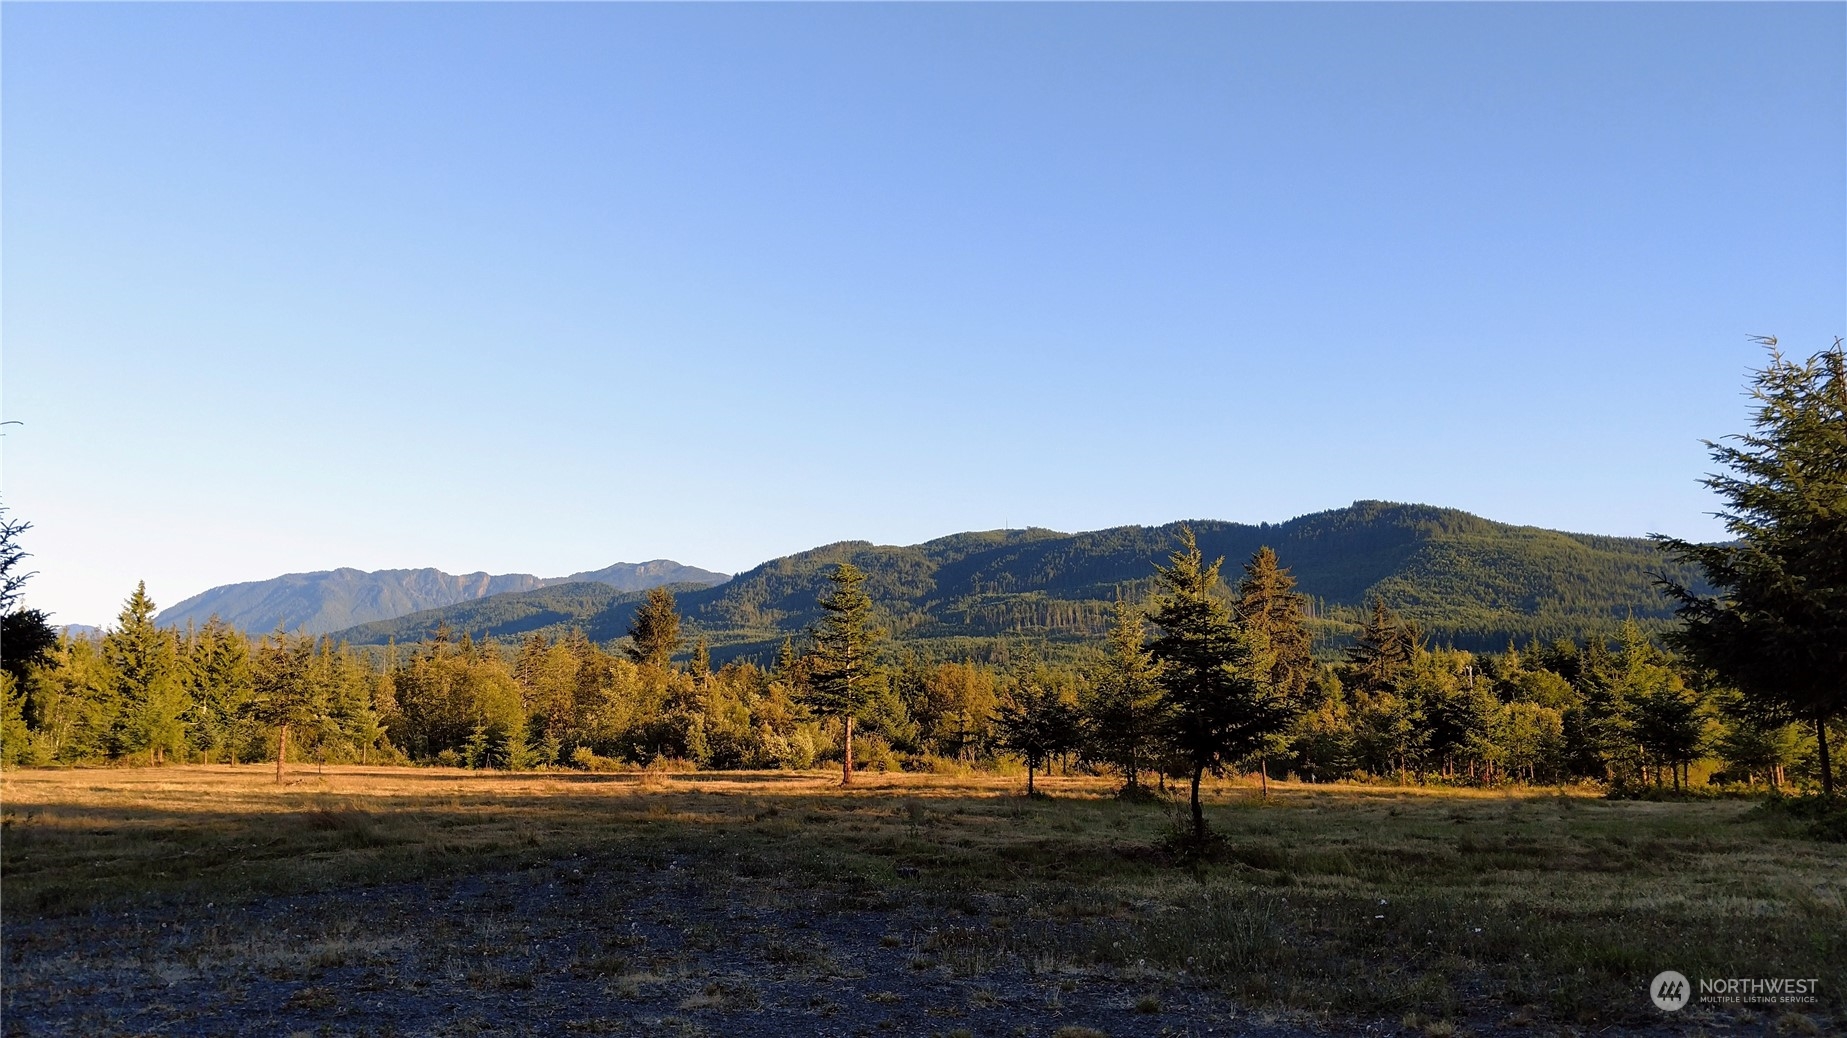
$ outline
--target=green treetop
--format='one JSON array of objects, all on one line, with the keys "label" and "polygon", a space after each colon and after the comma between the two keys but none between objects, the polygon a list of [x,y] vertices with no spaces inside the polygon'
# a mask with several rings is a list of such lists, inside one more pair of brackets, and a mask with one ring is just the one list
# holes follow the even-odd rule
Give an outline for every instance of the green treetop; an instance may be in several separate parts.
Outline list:
[{"label": "green treetop", "polygon": [[627,632],[633,643],[625,649],[630,659],[636,662],[666,668],[683,643],[681,631],[681,620],[673,595],[665,587],[655,587],[648,592],[645,600],[636,613]]},{"label": "green treetop", "polygon": [[1375,597],[1372,610],[1360,634],[1347,651],[1348,678],[1359,691],[1374,692],[1391,691],[1415,660],[1422,647],[1422,634],[1414,623],[1402,619],[1384,604],[1383,599]]},{"label": "green treetop", "polygon": [[1251,557],[1238,586],[1233,610],[1239,628],[1252,638],[1254,652],[1262,659],[1269,682],[1279,691],[1293,700],[1301,698],[1316,667],[1312,654],[1312,637],[1306,626],[1303,596],[1295,591],[1296,581],[1287,569],[1281,567],[1275,552],[1266,545]]}]

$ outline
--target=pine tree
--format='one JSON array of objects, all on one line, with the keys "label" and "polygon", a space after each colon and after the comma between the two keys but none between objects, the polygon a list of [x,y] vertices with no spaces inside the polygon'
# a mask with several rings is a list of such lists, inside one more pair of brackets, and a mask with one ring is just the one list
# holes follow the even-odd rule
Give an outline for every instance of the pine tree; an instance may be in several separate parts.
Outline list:
[{"label": "pine tree", "polygon": [[1181,528],[1182,550],[1171,553],[1169,567],[1157,567],[1157,581],[1162,589],[1152,621],[1161,632],[1148,646],[1159,667],[1160,681],[1172,710],[1171,743],[1185,760],[1191,776],[1191,806],[1194,840],[1204,842],[1206,831],[1199,789],[1205,770],[1220,773],[1225,766],[1248,757],[1286,726],[1293,712],[1286,700],[1265,687],[1252,672],[1252,654],[1237,630],[1229,608],[1216,597],[1222,558],[1207,566],[1190,528]]},{"label": "pine tree", "polygon": [[32,528],[32,523],[5,518],[6,507],[0,505],[0,612],[10,612],[18,601],[24,586],[37,572],[21,570],[20,563],[32,556],[25,551],[19,540],[21,535]]},{"label": "pine tree", "polygon": [[117,743],[124,752],[148,751],[150,763],[160,763],[168,753],[183,751],[185,736],[183,717],[189,707],[179,657],[177,640],[173,633],[156,626],[153,619],[156,609],[142,582],[127,600],[114,628],[103,639],[103,654],[114,675],[124,709],[118,718]]},{"label": "pine tree", "polygon": [[906,722],[914,734],[914,741],[920,749],[925,748],[932,752],[941,753],[939,736],[943,719],[941,705],[932,699],[928,668],[921,654],[915,647],[902,657],[896,669],[888,675],[887,683],[890,694],[902,708]]},{"label": "pine tree", "polygon": [[315,680],[325,691],[325,718],[321,725],[320,758],[331,750],[350,761],[364,759],[376,738],[377,718],[373,708],[373,674],[348,645],[342,644],[336,648],[331,638],[322,637],[316,657]]},{"label": "pine tree", "polygon": [[1394,690],[1399,679],[1411,665],[1422,645],[1422,636],[1414,624],[1403,620],[1385,605],[1381,598],[1375,598],[1372,611],[1361,633],[1346,654],[1350,682],[1358,691],[1377,692]]},{"label": "pine tree", "polygon": [[24,690],[30,667],[50,654],[59,640],[43,610],[17,608],[23,586],[35,573],[21,570],[20,563],[30,556],[19,543],[19,536],[33,527],[31,523],[5,519],[5,507],[0,506],[0,667],[15,678],[19,689]]},{"label": "pine tree", "polygon": [[1075,707],[1051,683],[1029,679],[1003,698],[994,716],[998,746],[1021,755],[1028,767],[1028,797],[1036,795],[1034,777],[1036,769],[1043,767],[1051,757],[1065,753],[1076,747],[1079,733],[1078,716]]},{"label": "pine tree", "polygon": [[871,601],[862,588],[865,575],[850,563],[840,563],[829,577],[832,589],[818,601],[824,615],[811,632],[815,645],[810,661],[805,700],[818,714],[843,720],[842,786],[851,784],[853,774],[852,732],[855,718],[867,708],[874,693],[874,663],[870,654],[881,633],[871,626]]},{"label": "pine tree", "polygon": [[1670,770],[1675,791],[1682,789],[1682,772],[1705,750],[1707,723],[1699,698],[1678,681],[1662,681],[1632,699],[1632,731],[1647,760],[1656,765],[1666,765]]},{"label": "pine tree", "polygon": [[113,754],[118,748],[115,741],[122,705],[119,688],[103,655],[100,638],[62,637],[47,660],[33,671],[28,696],[27,716],[32,727],[39,733],[52,760],[62,763],[73,763]]},{"label": "pine tree", "polygon": [[[562,643],[555,644],[543,635],[535,632],[526,639],[514,666],[514,677],[520,688],[523,708],[533,723],[532,733],[537,747],[562,746],[574,724],[574,693],[578,668],[573,649]],[[555,751],[546,762],[555,760]],[[575,637],[582,638],[581,631]]]},{"label": "pine tree", "polygon": [[25,721],[25,691],[9,670],[0,670],[0,764],[10,767],[33,762],[36,748],[32,732]]},{"label": "pine tree", "polygon": [[649,589],[645,600],[636,613],[628,630],[632,644],[625,649],[629,658],[636,663],[666,668],[682,645],[681,621],[673,595],[664,587]]},{"label": "pine tree", "polygon": [[1139,789],[1139,773],[1155,760],[1168,729],[1168,712],[1154,664],[1145,647],[1145,617],[1140,609],[1119,598],[1116,604],[1116,620],[1108,634],[1107,655],[1083,719],[1089,753],[1096,759],[1109,764],[1123,774],[1125,792]]},{"label": "pine tree", "polygon": [[800,661],[794,646],[793,638],[786,636],[779,649],[776,663],[772,673],[775,678],[785,682],[792,683],[796,681]]},{"label": "pine tree", "polygon": [[1838,338],[1832,348],[1797,364],[1777,352],[1774,338],[1763,338],[1771,359],[1753,378],[1752,395],[1759,405],[1752,432],[1734,437],[1737,447],[1707,442],[1711,458],[1727,470],[1701,480],[1729,503],[1721,517],[1732,539],[1722,544],[1700,544],[1658,535],[1656,539],[1676,560],[1698,564],[1719,594],[1713,597],[1662,578],[1663,589],[1675,600],[1682,625],[1673,640],[1687,655],[1767,710],[1809,723],[1815,732],[1824,795],[1834,792],[1827,727],[1847,709],[1847,357]]},{"label": "pine tree", "polygon": [[1360,765],[1372,775],[1397,774],[1401,779],[1410,767],[1421,765],[1428,743],[1429,733],[1419,704],[1408,697],[1392,691],[1359,692],[1353,719],[1354,749]]},{"label": "pine tree", "polygon": [[1281,693],[1292,700],[1300,700],[1316,668],[1312,653],[1312,637],[1306,625],[1304,598],[1294,590],[1296,581],[1287,569],[1280,567],[1277,555],[1268,547],[1262,547],[1251,559],[1238,586],[1234,614],[1240,629],[1260,640],[1259,656],[1267,656],[1269,682]]},{"label": "pine tree", "polygon": [[[1270,685],[1271,691],[1299,709],[1307,708],[1305,692],[1316,667],[1312,654],[1312,639],[1304,619],[1304,597],[1294,591],[1296,582],[1287,569],[1280,567],[1275,551],[1266,546],[1253,555],[1238,586],[1233,611],[1235,620],[1254,654],[1255,674]],[[1266,796],[1268,792],[1268,752],[1259,762]]]},{"label": "pine tree", "polygon": [[191,641],[187,674],[192,704],[191,717],[197,743],[210,763],[214,756],[232,746],[238,721],[252,690],[252,677],[247,638],[213,615]]},{"label": "pine tree", "polygon": [[1749,782],[1761,775],[1773,790],[1782,785],[1786,767],[1797,758],[1799,740],[1794,724],[1766,717],[1750,703],[1734,692],[1720,698],[1720,710],[1726,722],[1712,749],[1727,766],[1727,770],[1734,779],[1741,775]]},{"label": "pine tree", "polygon": [[254,721],[276,728],[277,734],[276,784],[282,784],[291,733],[315,728],[324,713],[324,699],[312,676],[313,640],[305,636],[292,637],[279,627],[275,633],[259,645],[253,663],[253,692],[245,711]]},{"label": "pine tree", "polygon": [[1611,764],[1635,771],[1643,778],[1652,770],[1659,785],[1659,767],[1668,766],[1676,790],[1680,788],[1683,769],[1705,750],[1707,718],[1702,697],[1687,687],[1663,653],[1651,644],[1634,618],[1628,618],[1619,629],[1620,651],[1613,656],[1601,652],[1601,638],[1591,640],[1599,649],[1588,658],[1584,670],[1609,688],[1608,699],[1597,699],[1599,710],[1621,714],[1605,726],[1610,734],[1605,750]]},{"label": "pine tree", "polygon": [[484,769],[491,766],[490,758],[495,748],[493,735],[488,724],[484,721],[475,725],[462,751],[462,757],[466,766],[471,769]]}]

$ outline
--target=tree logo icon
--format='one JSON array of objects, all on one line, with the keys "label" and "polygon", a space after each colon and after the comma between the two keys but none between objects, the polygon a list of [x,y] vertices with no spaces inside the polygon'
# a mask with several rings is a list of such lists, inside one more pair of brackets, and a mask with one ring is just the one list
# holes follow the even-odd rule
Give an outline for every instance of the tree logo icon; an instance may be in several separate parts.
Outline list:
[{"label": "tree logo icon", "polygon": [[1659,974],[1651,981],[1648,989],[1652,1000],[1658,1008],[1670,1012],[1679,1010],[1685,1006],[1690,998],[1690,986],[1686,977],[1678,972],[1670,970]]}]

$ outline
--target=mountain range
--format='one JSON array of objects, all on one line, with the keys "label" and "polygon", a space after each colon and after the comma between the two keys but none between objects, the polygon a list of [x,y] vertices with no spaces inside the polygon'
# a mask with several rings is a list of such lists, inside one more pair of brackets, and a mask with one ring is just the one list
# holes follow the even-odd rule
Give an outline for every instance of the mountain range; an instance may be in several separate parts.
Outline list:
[{"label": "mountain range", "polygon": [[[1628,616],[1654,628],[1667,624],[1671,609],[1654,582],[1661,575],[1698,587],[1699,574],[1666,558],[1646,539],[1576,534],[1498,523],[1461,511],[1430,506],[1366,501],[1276,524],[1249,525],[1209,520],[1187,522],[1207,556],[1226,558],[1225,578],[1235,584],[1239,569],[1262,545],[1273,548],[1309,598],[1316,634],[1324,648],[1346,641],[1375,597],[1419,623],[1435,642],[1475,648],[1502,648],[1510,641],[1612,632]],[[746,654],[766,658],[785,637],[801,633],[819,618],[818,600],[836,563],[850,562],[866,572],[865,588],[893,639],[935,656],[979,655],[1004,640],[1035,639],[1053,651],[1100,638],[1118,595],[1137,601],[1152,590],[1154,569],[1177,547],[1180,523],[1073,533],[1036,529],[960,533],[908,547],[845,541],[774,559],[716,586],[678,585],[675,590],[690,633],[710,639],[715,661]],[[457,633],[504,638],[580,631],[597,642],[622,637],[642,595],[576,583],[520,590],[349,628],[335,635],[356,644],[417,641],[442,624]]]},{"label": "mountain range", "polygon": [[479,599],[564,584],[604,586],[616,593],[643,591],[659,585],[705,586],[723,583],[729,576],[663,559],[641,563],[618,563],[598,570],[575,573],[567,577],[543,578],[527,574],[492,575],[482,572],[454,575],[432,568],[365,571],[349,568],[285,575],[271,579],[215,587],[160,611],[156,621],[164,626],[181,626],[189,622],[202,623],[214,615],[237,628],[262,633],[280,628],[316,635]]}]

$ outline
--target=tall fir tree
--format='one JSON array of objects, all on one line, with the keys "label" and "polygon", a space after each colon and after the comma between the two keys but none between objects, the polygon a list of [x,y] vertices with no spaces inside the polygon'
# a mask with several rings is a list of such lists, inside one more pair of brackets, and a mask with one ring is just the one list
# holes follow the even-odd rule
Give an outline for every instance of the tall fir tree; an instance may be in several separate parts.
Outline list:
[{"label": "tall fir tree", "polygon": [[[1269,684],[1271,691],[1302,711],[1308,707],[1307,687],[1317,668],[1312,653],[1312,637],[1306,625],[1304,598],[1294,590],[1296,581],[1286,568],[1281,567],[1275,551],[1264,545],[1246,565],[1237,589],[1233,612],[1237,624],[1253,652],[1256,676]],[[1268,752],[1258,761],[1266,796],[1268,792]],[[1272,749],[1281,749],[1280,732],[1277,745]]]},{"label": "tall fir tree", "polygon": [[779,648],[776,662],[772,674],[776,679],[790,683],[795,683],[800,665],[800,660],[794,646],[794,638],[786,636]]},{"label": "tall fir tree", "polygon": [[189,706],[179,655],[179,643],[173,632],[158,627],[153,619],[157,608],[141,582],[127,601],[114,626],[103,638],[103,655],[112,672],[123,708],[117,719],[117,745],[124,753],[148,752],[150,763],[161,763],[168,754],[183,752],[185,741],[184,717]]},{"label": "tall fir tree", "polygon": [[324,690],[316,686],[313,671],[314,641],[306,635],[291,636],[280,628],[258,646],[253,663],[253,691],[245,711],[255,722],[274,728],[277,736],[276,783],[282,784],[292,734],[304,733],[317,727],[325,712]]},{"label": "tall fir tree", "polygon": [[811,708],[823,716],[839,718],[843,723],[842,785],[850,785],[853,777],[853,727],[855,719],[869,706],[874,694],[875,667],[871,652],[882,634],[871,625],[872,602],[861,587],[866,575],[852,564],[843,562],[828,576],[832,588],[818,601],[824,613],[811,633],[815,645],[807,670],[806,699]]},{"label": "tall fir tree", "polygon": [[1266,545],[1253,555],[1240,580],[1233,609],[1239,628],[1253,637],[1255,651],[1267,665],[1267,678],[1278,691],[1293,700],[1300,700],[1317,668],[1312,653],[1312,636],[1306,624],[1304,596],[1295,591],[1296,581],[1287,569],[1280,566],[1276,553]]},{"label": "tall fir tree", "polygon": [[1673,558],[1700,566],[1717,596],[1661,578],[1682,622],[1674,642],[1690,657],[1765,709],[1811,725],[1816,739],[1823,793],[1834,794],[1828,725],[1847,711],[1847,356],[1838,337],[1832,348],[1799,363],[1778,353],[1774,337],[1758,340],[1770,349],[1769,363],[1753,377],[1751,393],[1758,406],[1751,432],[1733,437],[1736,446],[1707,442],[1711,458],[1725,470],[1701,481],[1728,502],[1720,517],[1732,537],[1723,543],[1701,544],[1659,535],[1657,540]]},{"label": "tall fir tree", "polygon": [[209,762],[220,757],[230,757],[230,763],[235,763],[234,748],[239,721],[253,688],[248,640],[214,614],[190,641],[188,675],[192,707],[190,717],[194,740]]},{"label": "tall fir tree", "polygon": [[1189,769],[1194,840],[1204,842],[1207,832],[1199,793],[1204,772],[1221,773],[1224,767],[1250,756],[1287,725],[1293,713],[1286,699],[1270,689],[1252,673],[1252,654],[1236,627],[1229,607],[1218,597],[1222,557],[1207,566],[1190,528],[1181,528],[1181,550],[1171,553],[1169,566],[1156,568],[1160,592],[1152,621],[1161,633],[1149,643],[1150,653],[1160,666],[1159,679],[1172,710],[1171,740]]},{"label": "tall fir tree", "polygon": [[707,636],[701,635],[695,644],[689,670],[692,677],[702,688],[710,683],[712,675],[711,657]]},{"label": "tall fir tree", "polygon": [[1358,691],[1375,693],[1395,690],[1397,683],[1410,667],[1422,645],[1422,635],[1415,625],[1402,619],[1385,605],[1382,598],[1375,597],[1372,609],[1362,631],[1346,654],[1348,683]]},{"label": "tall fir tree", "polygon": [[673,594],[664,587],[657,587],[649,590],[644,601],[637,611],[628,630],[631,643],[625,650],[629,658],[637,663],[666,668],[682,645],[681,620]]},{"label": "tall fir tree", "polygon": [[1140,608],[1119,597],[1115,605],[1116,618],[1108,633],[1106,655],[1085,711],[1084,724],[1090,754],[1123,774],[1125,793],[1139,788],[1139,773],[1156,761],[1168,728],[1168,710],[1153,660],[1146,648],[1146,617]]}]

